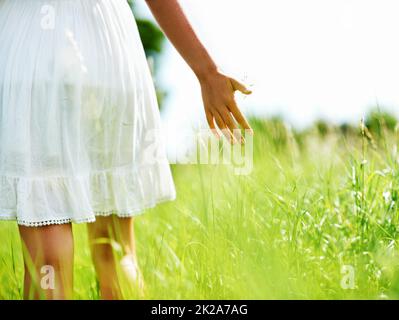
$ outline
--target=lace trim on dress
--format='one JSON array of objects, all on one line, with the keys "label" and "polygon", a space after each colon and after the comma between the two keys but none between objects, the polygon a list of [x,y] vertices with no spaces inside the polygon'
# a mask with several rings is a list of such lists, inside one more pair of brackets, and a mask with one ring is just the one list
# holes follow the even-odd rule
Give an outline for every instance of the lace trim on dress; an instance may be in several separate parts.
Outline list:
[{"label": "lace trim on dress", "polygon": [[138,215],[162,202],[175,200],[176,196],[168,161],[134,169],[114,170],[107,172],[97,172],[84,178],[69,177],[41,179],[22,179],[0,176],[0,220],[16,220],[19,225],[32,226],[44,226],[53,224],[76,223],[87,223],[96,221],[96,216],[106,216],[115,215],[119,217],[132,217]]},{"label": "lace trim on dress", "polygon": [[31,227],[38,227],[52,225],[57,225],[69,223],[91,223],[96,221],[96,217],[100,216],[103,217],[107,217],[113,215],[115,215],[120,218],[129,218],[140,215],[145,210],[153,208],[158,204],[163,203],[161,202],[171,201],[175,199],[175,197],[170,197],[168,198],[160,199],[155,203],[151,205],[142,208],[142,209],[135,211],[130,212],[132,213],[121,213],[115,210],[107,211],[102,211],[94,212],[92,216],[86,218],[80,219],[68,218],[54,219],[42,221],[29,221],[17,219],[13,216],[0,216],[0,220],[7,220],[12,221],[16,220],[19,226],[20,225]]}]

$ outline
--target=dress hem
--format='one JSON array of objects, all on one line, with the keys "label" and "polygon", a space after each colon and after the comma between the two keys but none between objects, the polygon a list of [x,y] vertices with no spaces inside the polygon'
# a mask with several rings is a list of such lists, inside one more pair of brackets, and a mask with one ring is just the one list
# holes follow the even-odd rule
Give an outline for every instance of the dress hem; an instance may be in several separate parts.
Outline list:
[{"label": "dress hem", "polygon": [[15,214],[11,216],[7,215],[4,216],[0,215],[0,221],[16,221],[18,225],[30,227],[38,227],[52,225],[58,225],[70,223],[80,224],[85,223],[92,223],[96,221],[96,217],[108,217],[114,215],[120,218],[129,218],[137,216],[144,214],[144,211],[155,207],[160,204],[171,201],[175,201],[176,195],[168,197],[158,199],[157,201],[148,205],[122,213],[115,210],[105,211],[94,211],[90,216],[83,218],[74,218],[70,217],[53,219],[40,221],[33,221],[19,220]]}]

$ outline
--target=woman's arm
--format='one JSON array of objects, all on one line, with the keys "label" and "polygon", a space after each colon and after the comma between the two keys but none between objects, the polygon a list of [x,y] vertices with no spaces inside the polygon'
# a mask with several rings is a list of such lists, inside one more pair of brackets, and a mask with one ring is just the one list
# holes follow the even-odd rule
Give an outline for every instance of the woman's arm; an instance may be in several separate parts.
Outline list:
[{"label": "woman's arm", "polygon": [[238,90],[245,94],[251,93],[245,86],[234,79],[223,74],[219,71],[217,66],[195,33],[177,0],[145,0],[159,24],[172,43],[196,75],[200,83],[207,121],[210,127],[215,134],[219,136],[215,128],[215,121],[219,128],[223,133],[231,142],[244,141],[238,128],[236,122],[244,129],[248,129],[252,133],[250,126],[245,118],[240,111],[235,101],[234,92]]}]

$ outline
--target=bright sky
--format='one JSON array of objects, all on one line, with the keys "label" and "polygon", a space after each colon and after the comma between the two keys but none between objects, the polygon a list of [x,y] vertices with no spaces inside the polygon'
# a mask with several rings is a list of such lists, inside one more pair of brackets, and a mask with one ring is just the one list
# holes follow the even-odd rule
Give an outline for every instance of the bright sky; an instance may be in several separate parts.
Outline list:
[{"label": "bright sky", "polygon": [[[239,100],[245,113],[260,115],[280,114],[296,126],[304,126],[318,117],[334,121],[358,121],[369,107],[378,104],[399,113],[399,1],[393,0],[184,0],[180,1],[201,38],[224,71],[253,85],[254,94],[248,98]],[[164,58],[161,74],[162,85],[171,92],[163,115],[168,127],[187,129],[204,120],[199,90],[194,76],[173,48],[168,45]]]}]

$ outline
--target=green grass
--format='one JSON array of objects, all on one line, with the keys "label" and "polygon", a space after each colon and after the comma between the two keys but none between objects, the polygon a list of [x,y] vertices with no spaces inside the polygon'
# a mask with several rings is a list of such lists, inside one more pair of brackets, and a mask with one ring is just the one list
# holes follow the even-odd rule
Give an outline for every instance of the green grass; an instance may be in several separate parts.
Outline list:
[{"label": "green grass", "polygon": [[[177,201],[159,206],[137,219],[136,228],[139,257],[147,288],[146,299],[374,299],[399,298],[398,203],[399,198],[398,135],[394,130],[380,132],[373,138],[366,129],[362,134],[354,130],[345,134],[337,128],[323,128],[322,133],[316,129],[301,133],[292,132],[279,122],[255,120],[254,171],[249,176],[235,176],[230,166],[176,165],[173,169],[178,195]],[[20,299],[22,290],[22,258],[16,223],[3,221],[0,225],[0,299]],[[76,250],[75,265],[75,298],[80,299],[98,299],[98,290],[90,258],[85,225],[74,225]],[[354,289],[345,289],[340,285],[344,276],[342,267],[350,265],[354,271]]]}]

